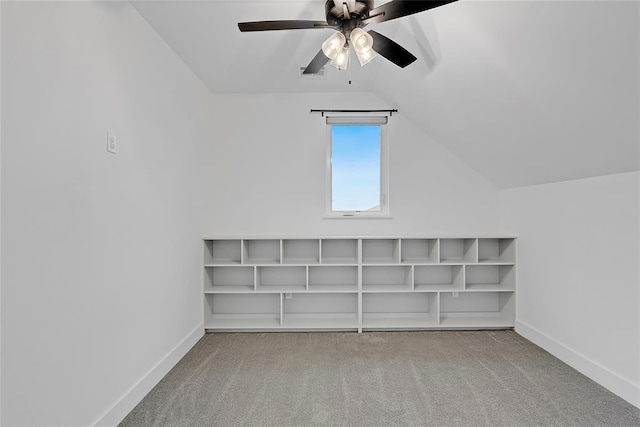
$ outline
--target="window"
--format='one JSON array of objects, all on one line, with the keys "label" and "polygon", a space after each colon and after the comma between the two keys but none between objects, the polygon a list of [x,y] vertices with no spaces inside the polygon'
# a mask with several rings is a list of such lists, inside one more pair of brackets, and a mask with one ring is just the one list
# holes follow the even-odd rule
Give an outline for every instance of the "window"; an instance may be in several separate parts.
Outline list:
[{"label": "window", "polygon": [[344,117],[327,117],[328,133],[326,194],[327,204],[327,217],[385,217],[389,216],[388,205],[387,154],[386,117],[366,117],[362,118]]}]

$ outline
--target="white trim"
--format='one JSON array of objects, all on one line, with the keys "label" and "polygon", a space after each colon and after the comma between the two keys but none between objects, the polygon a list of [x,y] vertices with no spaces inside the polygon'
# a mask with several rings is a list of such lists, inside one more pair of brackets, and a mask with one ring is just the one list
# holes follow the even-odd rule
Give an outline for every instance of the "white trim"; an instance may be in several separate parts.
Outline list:
[{"label": "white trim", "polygon": [[613,372],[609,369],[550,337],[538,330],[516,319],[515,327],[515,331],[520,335],[547,351],[570,366],[609,390],[633,405],[640,408],[640,384],[635,384]]},{"label": "white trim", "polygon": [[191,332],[128,390],[124,393],[125,394],[92,425],[97,426],[117,426],[128,414],[160,381],[200,339],[204,334],[204,325],[202,322]]}]

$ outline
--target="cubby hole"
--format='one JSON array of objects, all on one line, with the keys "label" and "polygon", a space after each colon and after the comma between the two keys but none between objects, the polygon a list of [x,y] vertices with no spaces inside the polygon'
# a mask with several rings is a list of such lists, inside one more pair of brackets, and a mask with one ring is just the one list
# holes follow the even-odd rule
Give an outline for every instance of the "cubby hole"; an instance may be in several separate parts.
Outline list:
[{"label": "cubby hole", "polygon": [[363,264],[397,264],[399,261],[399,239],[362,239],[362,253],[363,251],[362,260]]},{"label": "cubby hole", "polygon": [[241,240],[205,240],[204,261],[204,265],[229,264],[241,264]]},{"label": "cubby hole", "polygon": [[362,267],[362,275],[363,291],[368,292],[399,292],[412,290],[412,266],[399,266],[366,266]]},{"label": "cubby hole", "polygon": [[464,267],[461,265],[434,265],[432,266],[415,266],[414,279],[414,290],[419,291],[456,290],[464,290]]},{"label": "cubby hole", "polygon": [[477,239],[440,239],[440,263],[477,263]]},{"label": "cubby hole", "polygon": [[355,239],[321,239],[321,262],[324,264],[358,264],[358,241]]},{"label": "cubby hole", "polygon": [[440,296],[440,326],[444,327],[487,328],[500,328],[513,327],[515,320],[515,297],[513,292],[465,292],[453,293],[442,292]]},{"label": "cubby hole", "polygon": [[401,263],[426,264],[438,263],[438,247],[436,239],[401,239]]},{"label": "cubby hole", "polygon": [[205,267],[204,284],[204,289],[205,293],[227,293],[250,292],[254,291],[254,268],[247,266],[209,266]]},{"label": "cubby hole", "polygon": [[438,312],[438,302],[437,293],[367,293],[363,294],[362,311],[362,328],[370,330],[384,330],[422,328],[437,326],[439,317]]},{"label": "cubby hole", "polygon": [[205,299],[205,329],[212,330],[251,330],[280,328],[280,294],[206,294]]},{"label": "cubby hole", "polygon": [[481,263],[515,263],[515,243],[513,238],[482,238],[478,240],[478,261]]},{"label": "cubby hole", "polygon": [[324,330],[347,329],[357,329],[358,325],[358,297],[357,293],[306,293],[302,294],[292,294],[288,300],[284,295],[283,304],[283,327],[289,329],[319,329]]},{"label": "cubby hole", "polygon": [[515,270],[513,265],[468,265],[466,268],[466,289],[476,291],[484,291],[515,290]]},{"label": "cubby hole", "polygon": [[319,240],[311,239],[288,239],[283,241],[283,264],[319,264],[320,248]]},{"label": "cubby hole", "polygon": [[280,264],[280,240],[243,240],[244,256],[244,262],[247,264]]},{"label": "cubby hole", "polygon": [[358,268],[355,266],[309,266],[309,291],[320,292],[357,292],[358,276]]},{"label": "cubby hole", "polygon": [[306,267],[302,266],[261,266],[257,268],[256,283],[258,292],[298,292],[306,290]]}]

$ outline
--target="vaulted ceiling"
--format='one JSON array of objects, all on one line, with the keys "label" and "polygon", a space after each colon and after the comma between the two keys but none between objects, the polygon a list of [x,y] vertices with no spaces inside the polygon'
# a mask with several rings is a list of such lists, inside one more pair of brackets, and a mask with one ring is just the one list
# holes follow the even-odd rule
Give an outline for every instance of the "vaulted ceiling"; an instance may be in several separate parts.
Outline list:
[{"label": "vaulted ceiling", "polygon": [[243,21],[296,19],[324,20],[324,0],[294,0],[230,1],[213,0],[207,1],[133,1],[133,5],[213,93],[344,92],[372,92],[405,115],[428,135],[501,188],[543,183],[640,170],[640,1],[460,1],[419,14],[366,27],[390,37],[411,51],[419,60],[402,70],[380,57],[362,68],[353,60],[349,71],[338,71],[326,66],[325,78],[302,78],[299,70],[310,62],[332,30],[326,29],[241,33],[236,24]]}]

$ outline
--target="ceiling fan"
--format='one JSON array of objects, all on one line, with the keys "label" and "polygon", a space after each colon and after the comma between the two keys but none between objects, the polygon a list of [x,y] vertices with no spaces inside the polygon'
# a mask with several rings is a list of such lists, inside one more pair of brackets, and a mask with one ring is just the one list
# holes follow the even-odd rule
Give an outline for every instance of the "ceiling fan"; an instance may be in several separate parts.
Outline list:
[{"label": "ceiling fan", "polygon": [[316,74],[328,62],[337,69],[346,69],[348,65],[350,40],[359,61],[362,66],[374,59],[378,54],[400,67],[403,68],[414,62],[417,58],[403,47],[385,36],[373,30],[365,31],[364,27],[372,23],[378,23],[426,11],[458,0],[433,1],[425,0],[392,0],[374,9],[374,0],[327,0],[325,6],[326,21],[292,20],[243,22],[237,24],[241,32],[304,29],[332,29],[337,31],[322,44],[322,48],[316,55],[305,69],[303,74]]}]

